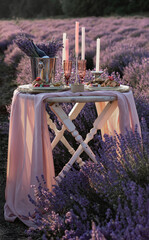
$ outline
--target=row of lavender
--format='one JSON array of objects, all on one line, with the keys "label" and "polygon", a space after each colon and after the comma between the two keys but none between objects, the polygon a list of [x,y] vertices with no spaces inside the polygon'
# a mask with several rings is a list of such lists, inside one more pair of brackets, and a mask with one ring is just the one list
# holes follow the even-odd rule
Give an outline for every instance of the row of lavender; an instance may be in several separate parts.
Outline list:
[{"label": "row of lavender", "polygon": [[[59,20],[51,20],[53,19],[31,21],[27,20],[13,21],[0,21],[0,50],[5,52],[5,62],[8,64],[14,64],[17,68],[17,81],[19,85],[27,82],[31,82],[30,64],[29,59],[24,57],[20,60],[22,53],[13,42],[13,40],[19,33],[24,32],[28,36],[34,39],[35,43],[46,42],[52,38],[62,40],[62,35],[65,31],[70,41],[70,49],[72,60],[74,56],[75,34],[75,21],[79,20],[81,26],[86,26],[86,56],[88,68],[92,69],[95,65],[96,43],[98,36],[101,40],[101,69],[107,69],[110,74],[114,72],[119,74],[118,79],[121,83],[127,84],[133,87],[134,96],[137,97],[136,103],[139,107],[138,101],[138,97],[143,105],[138,111],[141,109],[146,112],[145,108],[147,107],[144,97],[147,97],[148,93],[147,89],[149,85],[148,79],[149,77],[148,65],[149,61],[149,45],[148,41],[149,35],[149,18],[116,18],[112,17],[108,18],[99,18],[94,17],[90,18],[75,19]],[[58,72],[62,71],[61,62],[61,52],[59,53],[58,68]],[[138,116],[142,116],[141,111]],[[81,35],[80,37],[80,45],[81,43]],[[149,119],[147,119],[148,123]]]},{"label": "row of lavender", "polygon": [[[128,133],[126,137],[120,136],[113,138],[106,136],[104,140],[100,140],[100,134],[96,135],[94,142],[91,142],[91,146],[96,154],[98,160],[98,164],[89,163],[79,172],[76,165],[74,170],[70,172],[57,188],[56,186],[53,194],[48,192],[48,190],[41,186],[45,180],[41,181],[35,190],[36,198],[36,202],[32,201],[36,209],[35,219],[32,219],[37,226],[36,230],[29,228],[28,235],[33,239],[110,239],[114,240],[121,239],[140,240],[145,240],[149,239],[149,177],[149,164],[148,160],[149,152],[149,133],[148,131],[149,121],[149,45],[148,41],[149,35],[149,19],[133,17],[131,18],[97,18],[93,17],[89,18],[60,20],[38,20],[32,21],[26,20],[16,21],[0,21],[0,48],[5,54],[5,62],[17,68],[17,76],[16,80],[18,84],[23,84],[31,82],[30,62],[22,53],[12,41],[22,31],[34,39],[34,43],[45,42],[49,40],[54,36],[55,39],[62,39],[63,32],[66,32],[70,41],[70,48],[72,60],[74,57],[74,37],[75,21],[78,20],[81,26],[86,26],[86,57],[88,61],[90,70],[95,64],[96,38],[100,36],[101,42],[101,67],[107,74],[111,74],[121,83],[131,86],[134,94],[142,129],[142,140],[137,133]],[[88,104],[86,108],[80,114],[75,123],[82,136],[87,133],[96,114],[92,104]],[[54,149],[56,173],[61,169],[69,154],[59,145]],[[57,73],[57,78],[59,77],[58,72],[62,71],[61,60],[61,53],[59,53]],[[84,126],[80,124],[79,117],[84,118]],[[69,107],[63,106],[67,112],[71,107],[71,104]],[[75,144],[68,133],[71,144]],[[43,215],[43,209],[50,214]],[[86,78],[90,78],[90,72],[88,71]],[[89,118],[89,111],[93,111]],[[56,122],[59,128],[61,123]],[[50,132],[52,139],[54,133]],[[81,156],[85,160],[86,156]]]}]

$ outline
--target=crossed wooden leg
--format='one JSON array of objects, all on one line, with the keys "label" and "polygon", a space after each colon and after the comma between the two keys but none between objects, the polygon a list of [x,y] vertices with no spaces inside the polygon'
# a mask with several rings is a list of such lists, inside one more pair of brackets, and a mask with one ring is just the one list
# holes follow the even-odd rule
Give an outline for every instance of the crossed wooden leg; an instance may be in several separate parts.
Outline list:
[{"label": "crossed wooden leg", "polygon": [[[47,115],[47,122],[51,129],[54,130],[56,136],[55,137],[51,144],[53,150],[55,146],[56,146],[59,141],[61,141],[68,150],[71,155],[72,155],[76,152],[75,151],[63,135],[65,130],[66,130],[66,127],[63,125],[61,130],[58,130],[55,124],[49,117],[48,112]],[[71,120],[74,120],[78,115],[81,111],[85,104],[86,103],[76,103],[73,107],[69,114],[68,115]],[[78,157],[77,160],[76,160],[80,167],[84,165],[84,163],[80,157]]]},{"label": "crossed wooden leg", "polygon": [[[64,125],[65,127],[72,135],[79,144],[81,144],[84,150],[89,156],[92,160],[96,162],[95,156],[94,154],[88,145],[83,141],[82,137],[78,132],[76,129],[76,128],[74,124],[67,114],[66,114],[62,108],[58,103],[55,103],[51,106],[50,107],[55,114],[60,120]],[[80,104],[81,103],[78,103],[78,107]]]},{"label": "crossed wooden leg", "polygon": [[92,140],[98,129],[101,129],[117,107],[117,101],[112,101],[114,102],[109,102],[105,107],[104,109],[94,122],[93,127],[87,135],[85,140],[83,141],[82,137],[79,134],[75,126],[71,120],[75,119],[85,104],[86,103],[79,103],[75,104],[74,108],[68,116],[67,115],[63,110],[58,103],[55,103],[50,106],[52,110],[61,121],[64,124],[62,128],[57,135],[55,139],[55,144],[54,142],[53,147],[60,139],[64,144],[66,143],[69,151],[69,144],[65,138],[64,138],[63,134],[66,129],[74,136],[77,142],[81,144],[79,146],[76,152],[73,148],[72,154],[73,154],[71,158],[68,163],[67,163],[59,174],[56,178],[59,182],[60,182],[63,177],[64,177],[66,172],[68,172],[71,168],[74,162],[81,158],[79,158],[79,157],[82,152],[85,151],[90,158],[96,163],[96,159],[94,154],[90,148],[87,144],[90,140]]}]

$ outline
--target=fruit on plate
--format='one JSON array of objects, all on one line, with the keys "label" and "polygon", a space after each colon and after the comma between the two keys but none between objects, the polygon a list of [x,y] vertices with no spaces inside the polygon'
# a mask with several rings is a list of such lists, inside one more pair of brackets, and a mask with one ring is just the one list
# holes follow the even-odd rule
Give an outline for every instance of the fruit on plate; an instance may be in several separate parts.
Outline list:
[{"label": "fruit on plate", "polygon": [[121,85],[117,82],[116,82],[112,76],[110,76],[99,86],[104,87],[117,87]]},{"label": "fruit on plate", "polygon": [[44,80],[39,77],[37,77],[32,83],[33,87],[58,87],[63,85],[62,81],[55,82],[53,83],[48,83]]},{"label": "fruit on plate", "polygon": [[62,81],[58,81],[60,82],[54,82],[53,85],[54,87],[58,87],[62,85],[63,85]]},{"label": "fruit on plate", "polygon": [[94,86],[98,86],[98,84],[100,84],[104,82],[104,79],[98,78],[87,82],[86,84],[89,85]]},{"label": "fruit on plate", "polygon": [[45,83],[46,82],[39,77],[37,77],[32,83],[33,86],[35,87],[39,87]]}]

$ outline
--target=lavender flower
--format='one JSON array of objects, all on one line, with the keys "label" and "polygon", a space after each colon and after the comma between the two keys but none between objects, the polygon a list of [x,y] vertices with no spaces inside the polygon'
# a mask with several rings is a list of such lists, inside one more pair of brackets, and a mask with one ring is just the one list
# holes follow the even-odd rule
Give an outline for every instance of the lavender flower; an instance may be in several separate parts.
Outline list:
[{"label": "lavender flower", "polygon": [[51,41],[47,44],[43,43],[35,45],[35,44],[32,39],[29,38],[24,35],[19,36],[14,40],[17,45],[27,56],[32,57],[42,57],[44,56],[55,57],[59,49],[61,49],[63,46],[63,44],[57,41]]},{"label": "lavender flower", "polygon": [[[148,234],[148,208],[149,180],[148,176],[149,172],[148,153],[149,140],[146,125],[143,120],[142,125],[142,140],[136,129],[135,133],[128,131],[125,136],[116,134],[115,138],[105,135],[104,140],[98,139],[100,142],[97,147],[99,148],[97,159],[99,159],[97,164],[89,162],[84,165],[80,171],[73,169],[67,173],[65,177],[59,185],[55,186],[52,193],[46,188],[45,181],[42,175],[42,180],[37,178],[38,186],[34,187],[35,197],[36,201],[30,200],[35,206],[35,217],[31,220],[36,224],[37,228],[33,233],[46,237],[57,237],[57,239],[105,239],[127,239],[134,240],[145,239]],[[29,229],[28,235],[33,236]],[[43,211],[46,213],[44,216]]]},{"label": "lavender flower", "polygon": [[20,35],[14,40],[17,45],[27,56],[32,57],[42,57],[47,55],[34,44],[33,40],[23,35],[20,36]]},{"label": "lavender flower", "polygon": [[[148,43],[149,31],[148,18],[117,18],[113,17],[105,18],[100,18],[92,17],[79,19],[80,23],[85,26],[87,21],[86,34],[86,58],[90,64],[91,71],[95,64],[96,44],[96,39],[99,35],[101,39],[101,67],[104,69],[103,78],[110,74],[119,82],[123,84],[127,84],[131,86],[134,94],[142,130],[142,140],[137,133],[127,132],[127,136],[117,135],[113,138],[107,135],[101,140],[100,130],[90,143],[90,147],[97,156],[98,164],[87,162],[86,154],[82,153],[81,157],[86,161],[86,165],[80,170],[76,163],[73,168],[66,176],[58,186],[55,186],[52,194],[47,188],[43,178],[37,180],[37,185],[33,187],[34,195],[34,200],[29,196],[30,200],[35,207],[35,218],[29,217],[35,224],[37,228],[29,228],[28,235],[33,239],[62,239],[83,240],[108,239],[115,240],[119,239],[142,240],[147,240],[149,235],[149,223],[148,219],[149,213],[149,165],[148,161],[149,151],[149,131],[148,133],[149,121],[148,81],[149,75],[149,54]],[[49,36],[53,35],[56,39],[60,39],[65,28],[70,40],[70,57],[73,61],[73,73],[70,80],[75,80],[75,75],[74,32],[71,27],[74,23],[74,19],[41,20],[29,21],[20,20],[18,26],[29,33],[33,32],[39,43],[44,40],[44,43],[33,45],[32,41],[29,42],[33,55],[38,53],[39,49],[50,57],[58,55],[55,80],[60,80],[62,68],[61,57],[61,50],[62,44],[58,41],[49,41]],[[21,33],[14,21],[2,21],[0,24],[0,51],[5,51],[5,63],[16,63],[18,53],[12,44],[14,38]],[[94,105],[91,103],[86,105],[75,121],[75,125],[84,139],[97,115]],[[19,63],[16,70],[17,74],[16,82],[19,84],[31,83],[30,60],[25,56],[24,58],[18,58]],[[59,172],[70,157],[70,155],[60,142],[54,149],[54,160],[56,175]],[[70,133],[65,132],[65,137],[69,139],[70,144],[76,148],[78,147]],[[47,110],[59,129],[61,128],[61,124],[47,106]],[[63,109],[68,113],[71,109],[73,105],[62,104]],[[91,80],[92,76],[91,72],[87,70],[85,81]],[[9,128],[7,126],[0,126],[2,132]],[[49,128],[51,141],[55,135]]]},{"label": "lavender flower", "polygon": [[61,42],[52,40],[53,41],[48,42],[50,43],[44,44],[46,43],[37,44],[37,45],[40,49],[46,53],[46,55],[52,58],[56,56],[57,52],[63,47],[63,44]]}]

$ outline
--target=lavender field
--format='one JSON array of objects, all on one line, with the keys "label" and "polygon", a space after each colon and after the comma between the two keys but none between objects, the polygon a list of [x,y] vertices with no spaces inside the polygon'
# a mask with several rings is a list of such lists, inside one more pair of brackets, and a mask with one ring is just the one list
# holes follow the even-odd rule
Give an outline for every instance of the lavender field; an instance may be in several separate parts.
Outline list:
[{"label": "lavender field", "polygon": [[[111,17],[103,18],[97,17],[69,19],[24,20],[4,21],[0,21],[0,92],[1,96],[0,107],[0,170],[1,174],[0,179],[1,185],[0,204],[1,208],[0,217],[0,239],[45,239],[64,239],[85,240],[90,239],[94,240],[98,239],[103,240],[149,240],[149,40],[149,17]],[[100,37],[101,45],[101,53],[100,64],[104,74],[113,76],[119,83],[129,85],[133,92],[140,122],[142,131],[142,140],[137,132],[128,132],[127,136],[118,135],[114,138],[107,136],[102,140],[99,132],[91,143],[91,146],[96,154],[98,160],[98,164],[88,163],[80,171],[76,165],[57,188],[56,186],[53,194],[49,193],[47,189],[41,186],[44,181],[40,175],[37,181],[37,202],[32,202],[36,207],[36,217],[34,220],[37,226],[36,230],[31,228],[24,234],[25,228],[23,224],[18,221],[14,223],[4,222],[3,213],[5,180],[6,176],[7,148],[9,121],[9,115],[13,91],[18,85],[32,82],[31,77],[30,59],[24,55],[14,42],[15,38],[22,33],[33,39],[35,43],[47,42],[53,39],[62,41],[62,36],[65,31],[70,41],[70,57],[75,64],[74,52],[75,48],[75,22],[80,21],[80,26],[86,28],[86,50],[87,68],[86,81],[91,77],[90,70],[95,69],[96,45],[96,39]],[[92,104],[88,104],[76,120],[76,124],[81,135],[85,136],[91,126],[92,121],[96,116],[96,112]],[[61,150],[61,145],[57,146],[54,151],[55,171],[59,172],[69,156],[66,150]],[[56,78],[59,79],[62,68],[62,55],[59,50],[57,64],[57,73]],[[48,212],[48,217],[45,219],[40,210],[42,205]],[[72,106],[64,107],[67,112]],[[84,121],[83,127],[80,122],[81,117]],[[71,143],[74,144],[73,139],[68,135]],[[80,49],[81,47],[81,28],[80,29]],[[54,134],[50,132],[51,140]],[[61,127],[58,121],[56,126]],[[120,144],[117,150],[117,142]],[[88,114],[90,110],[93,114]]]}]

